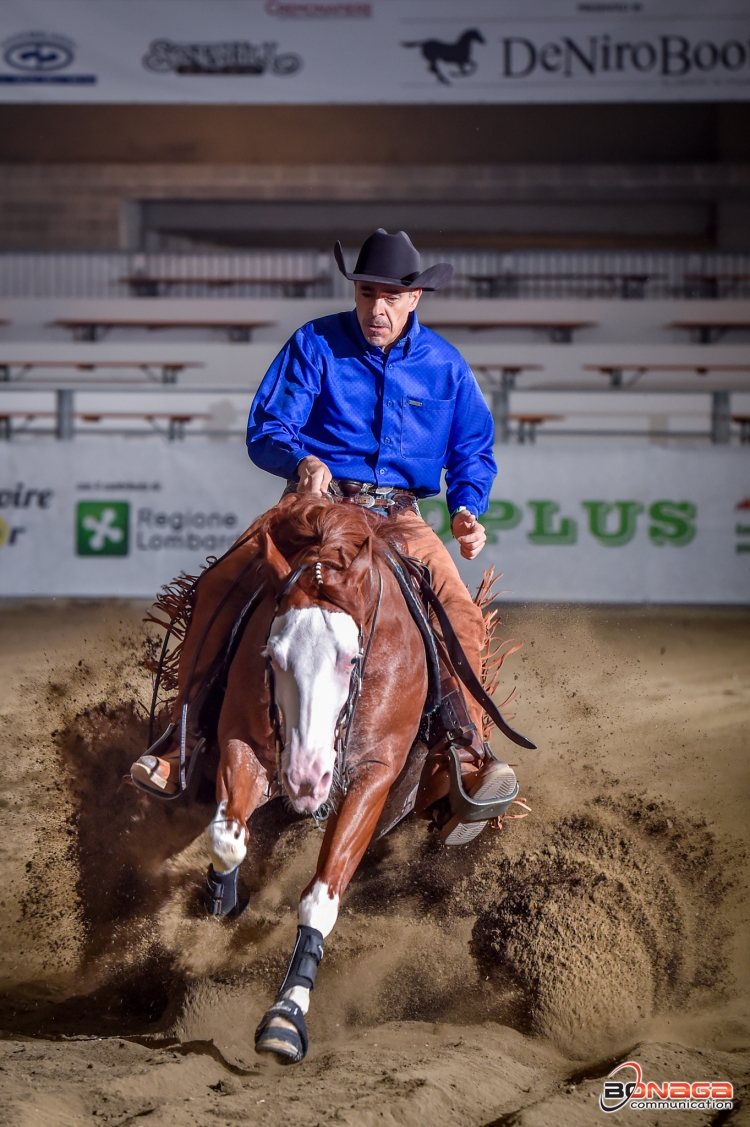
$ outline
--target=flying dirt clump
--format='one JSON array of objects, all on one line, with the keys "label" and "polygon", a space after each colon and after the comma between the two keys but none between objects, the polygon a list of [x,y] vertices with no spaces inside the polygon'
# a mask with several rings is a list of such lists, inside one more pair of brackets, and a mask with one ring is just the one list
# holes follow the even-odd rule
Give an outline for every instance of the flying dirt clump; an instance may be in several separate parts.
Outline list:
[{"label": "flying dirt clump", "polygon": [[[707,991],[716,993],[724,969],[721,930],[715,909],[725,894],[712,839],[702,826],[676,823],[653,804],[644,812],[635,799],[630,809],[602,802],[589,815],[566,817],[548,828],[543,845],[515,862],[505,857],[495,877],[502,891],[493,904],[480,909],[472,937],[472,950],[480,965],[497,983],[513,981],[520,990],[515,1023],[529,1032],[549,1037],[565,1052],[590,1057],[622,1042],[657,1011],[682,1007]],[[700,908],[707,901],[714,909],[709,918]]]}]

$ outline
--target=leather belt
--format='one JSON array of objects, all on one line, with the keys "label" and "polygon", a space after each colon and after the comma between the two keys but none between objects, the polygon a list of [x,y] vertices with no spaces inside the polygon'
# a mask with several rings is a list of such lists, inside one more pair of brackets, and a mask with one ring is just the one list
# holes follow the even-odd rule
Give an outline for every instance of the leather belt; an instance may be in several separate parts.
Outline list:
[{"label": "leather belt", "polygon": [[[355,481],[348,479],[332,479],[327,490],[331,496],[342,503],[355,504],[372,510],[382,516],[394,515],[407,510],[421,517],[416,496],[412,491],[396,487],[378,487],[371,483]],[[289,478],[284,495],[297,491],[298,481]]]}]

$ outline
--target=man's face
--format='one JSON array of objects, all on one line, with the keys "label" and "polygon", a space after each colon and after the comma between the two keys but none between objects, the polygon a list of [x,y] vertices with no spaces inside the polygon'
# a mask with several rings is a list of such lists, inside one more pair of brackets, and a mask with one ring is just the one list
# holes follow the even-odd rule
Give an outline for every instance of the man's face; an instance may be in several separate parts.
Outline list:
[{"label": "man's face", "polygon": [[422,292],[420,289],[413,290],[365,282],[355,282],[355,301],[357,317],[364,336],[369,344],[386,349],[403,335],[409,315],[416,307]]}]

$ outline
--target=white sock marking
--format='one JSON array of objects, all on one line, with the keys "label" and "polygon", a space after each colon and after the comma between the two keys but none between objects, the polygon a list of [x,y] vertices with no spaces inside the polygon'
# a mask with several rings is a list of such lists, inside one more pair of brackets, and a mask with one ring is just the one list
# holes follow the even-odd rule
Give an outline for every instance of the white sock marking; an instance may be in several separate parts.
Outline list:
[{"label": "white sock marking", "polygon": [[317,929],[325,938],[332,930],[337,920],[339,905],[339,897],[335,894],[331,895],[328,885],[320,881],[316,881],[311,890],[299,903],[299,924]]},{"label": "white sock marking", "polygon": [[227,820],[226,815],[227,801],[223,800],[218,806],[215,815],[206,832],[213,866],[216,872],[227,873],[236,868],[245,858],[247,851],[245,840],[245,827],[235,820]]}]

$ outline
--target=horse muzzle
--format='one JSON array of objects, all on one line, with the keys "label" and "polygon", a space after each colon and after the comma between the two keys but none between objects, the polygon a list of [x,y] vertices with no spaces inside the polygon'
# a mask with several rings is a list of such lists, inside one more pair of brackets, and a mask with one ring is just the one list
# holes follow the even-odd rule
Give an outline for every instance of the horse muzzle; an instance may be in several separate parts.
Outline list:
[{"label": "horse muzzle", "polygon": [[332,782],[332,773],[329,768],[318,772],[308,770],[304,774],[291,769],[282,771],[282,782],[286,793],[296,811],[300,813],[312,813],[328,800]]}]

